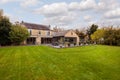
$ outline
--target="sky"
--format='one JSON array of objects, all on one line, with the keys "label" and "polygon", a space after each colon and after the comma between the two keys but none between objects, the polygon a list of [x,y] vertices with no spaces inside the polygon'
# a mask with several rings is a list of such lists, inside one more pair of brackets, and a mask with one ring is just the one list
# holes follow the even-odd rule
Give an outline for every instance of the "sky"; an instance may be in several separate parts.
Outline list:
[{"label": "sky", "polygon": [[11,22],[15,22],[17,21],[21,22],[21,21],[33,23],[48,25],[50,25],[53,27],[58,26],[56,27],[66,28],[64,29],[86,28],[90,26],[92,24],[96,24],[100,26],[108,26],[112,25],[116,26],[120,26],[120,0],[0,0],[0,9],[2,9],[4,10],[4,14],[10,18]]}]

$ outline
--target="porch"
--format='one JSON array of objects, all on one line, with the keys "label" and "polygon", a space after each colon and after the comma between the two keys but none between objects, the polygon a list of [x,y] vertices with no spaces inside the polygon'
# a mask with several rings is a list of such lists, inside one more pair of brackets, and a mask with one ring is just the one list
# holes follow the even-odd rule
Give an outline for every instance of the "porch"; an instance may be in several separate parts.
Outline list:
[{"label": "porch", "polygon": [[35,45],[36,43],[36,37],[29,37],[28,39],[27,37],[26,43],[29,45]]},{"label": "porch", "polygon": [[51,44],[52,42],[52,38],[48,38],[42,37],[41,40],[41,44]]},{"label": "porch", "polygon": [[56,45],[61,45],[66,47],[75,46],[77,43],[77,38],[75,37],[66,37],[60,36],[62,37],[54,37],[53,40],[53,45],[58,46]]}]

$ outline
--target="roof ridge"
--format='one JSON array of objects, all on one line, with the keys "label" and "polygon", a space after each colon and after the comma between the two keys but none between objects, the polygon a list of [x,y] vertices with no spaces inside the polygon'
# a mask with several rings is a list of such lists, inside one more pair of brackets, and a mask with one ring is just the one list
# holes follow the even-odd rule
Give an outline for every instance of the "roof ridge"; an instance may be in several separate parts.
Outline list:
[{"label": "roof ridge", "polygon": [[25,22],[20,23],[24,25],[29,29],[33,29],[44,30],[50,30],[49,26],[45,25],[38,24]]},{"label": "roof ridge", "polygon": [[24,22],[22,23],[24,23],[36,25],[47,26],[45,27],[49,26],[48,27],[50,26],[46,25],[36,23]]}]

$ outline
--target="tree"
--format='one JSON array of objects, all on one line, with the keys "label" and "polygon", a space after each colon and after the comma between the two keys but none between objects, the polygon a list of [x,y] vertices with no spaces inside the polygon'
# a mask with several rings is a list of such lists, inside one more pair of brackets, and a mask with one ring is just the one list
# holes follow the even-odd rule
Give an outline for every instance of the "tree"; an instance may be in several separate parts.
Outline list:
[{"label": "tree", "polygon": [[57,32],[66,31],[64,30],[66,29],[62,28],[55,26],[54,28],[53,26],[53,31]]},{"label": "tree", "polygon": [[104,40],[105,38],[104,42],[105,44],[110,45],[120,45],[120,28],[113,28],[113,26],[111,27],[106,28],[106,29],[104,36]]},{"label": "tree", "polygon": [[115,32],[115,35],[116,45],[120,46],[120,28],[117,28]]},{"label": "tree", "polygon": [[2,17],[0,20],[0,45],[5,46],[5,45],[9,45],[11,43],[9,37],[9,32],[11,31],[11,27],[12,25],[7,17]]},{"label": "tree", "polygon": [[108,45],[116,45],[120,46],[120,28],[113,28],[113,26],[111,27],[107,27],[103,29],[99,29],[91,35],[92,40],[98,43]]},{"label": "tree", "polygon": [[85,37],[85,34],[81,31],[77,29],[75,31],[77,35],[78,35],[80,39],[80,43],[84,43],[85,39],[84,41]]},{"label": "tree", "polygon": [[98,29],[98,30],[94,32],[91,36],[91,38],[94,42],[101,43],[103,42],[104,38],[105,30],[103,29]]},{"label": "tree", "polygon": [[91,39],[91,35],[97,30],[98,26],[99,25],[92,24],[88,30],[87,29],[87,34],[90,41]]},{"label": "tree", "polygon": [[22,25],[13,25],[11,28],[11,30],[9,34],[10,35],[10,39],[12,43],[12,44],[17,45],[18,45],[25,40],[26,40],[29,35],[29,34],[26,28],[21,26]]}]

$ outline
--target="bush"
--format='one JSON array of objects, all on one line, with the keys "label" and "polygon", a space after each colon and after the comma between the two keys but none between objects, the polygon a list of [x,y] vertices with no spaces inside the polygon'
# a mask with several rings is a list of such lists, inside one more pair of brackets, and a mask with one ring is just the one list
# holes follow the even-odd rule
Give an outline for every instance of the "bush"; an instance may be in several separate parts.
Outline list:
[{"label": "bush", "polygon": [[17,45],[18,45],[25,40],[26,40],[29,35],[29,34],[26,28],[19,25],[13,25],[11,28],[11,30],[9,34],[10,35],[10,39],[12,43],[12,44]]}]

